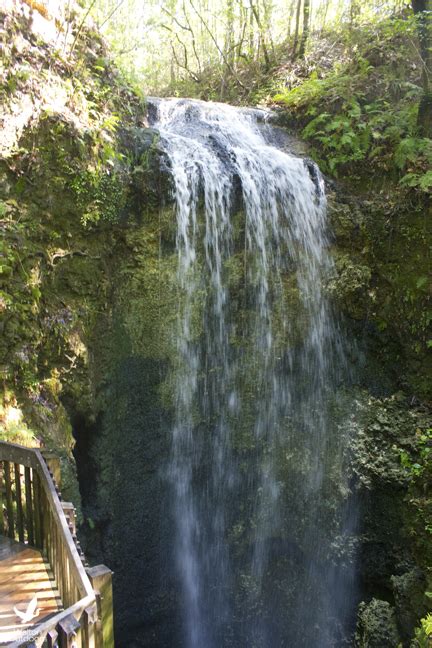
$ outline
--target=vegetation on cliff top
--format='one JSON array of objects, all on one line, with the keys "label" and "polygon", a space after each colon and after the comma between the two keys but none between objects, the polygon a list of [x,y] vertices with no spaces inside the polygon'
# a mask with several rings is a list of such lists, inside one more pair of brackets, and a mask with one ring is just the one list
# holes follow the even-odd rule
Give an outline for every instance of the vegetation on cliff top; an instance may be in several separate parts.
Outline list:
[{"label": "vegetation on cliff top", "polygon": [[[158,94],[188,96],[242,103],[261,103],[280,107],[286,122],[301,128],[303,137],[311,142],[311,153],[331,175],[358,176],[364,166],[403,187],[427,194],[432,191],[432,127],[430,93],[430,54],[432,39],[432,17],[428,0],[376,2],[325,0],[315,3],[299,0],[288,2],[262,0],[215,3],[173,0],[151,10],[136,1],[95,0],[87,3],[94,19],[113,44],[117,60],[130,77],[138,77],[145,91]],[[161,41],[158,49],[153,47],[155,37]]]}]

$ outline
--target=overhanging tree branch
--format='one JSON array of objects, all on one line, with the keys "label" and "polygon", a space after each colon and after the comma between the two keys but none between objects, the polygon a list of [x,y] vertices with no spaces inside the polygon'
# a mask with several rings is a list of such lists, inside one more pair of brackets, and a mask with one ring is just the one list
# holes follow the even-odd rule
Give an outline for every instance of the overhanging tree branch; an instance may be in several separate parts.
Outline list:
[{"label": "overhanging tree branch", "polygon": [[179,68],[184,69],[195,82],[198,83],[201,81],[194,71],[190,69],[188,61],[188,57],[187,48],[184,42],[180,38],[178,34],[171,28],[167,25],[162,25],[163,28],[170,32],[173,36],[178,42],[182,48],[183,52],[184,63],[181,63],[177,55],[177,52],[171,39],[170,44],[172,52],[176,64]]}]

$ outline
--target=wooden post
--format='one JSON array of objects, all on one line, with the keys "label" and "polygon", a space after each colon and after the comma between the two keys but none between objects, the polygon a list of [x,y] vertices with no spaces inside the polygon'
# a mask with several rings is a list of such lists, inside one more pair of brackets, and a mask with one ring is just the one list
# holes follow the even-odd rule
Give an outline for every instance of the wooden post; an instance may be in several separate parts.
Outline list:
[{"label": "wooden post", "polygon": [[24,525],[23,504],[22,500],[21,477],[21,469],[19,464],[15,463],[14,465],[15,477],[15,495],[16,499],[17,519],[17,526],[18,538],[20,542],[24,543]]},{"label": "wooden post", "polygon": [[57,624],[58,640],[58,644],[59,648],[73,648],[75,642],[75,638],[79,630],[80,625],[73,615],[69,615]]},{"label": "wooden post", "polygon": [[82,643],[83,647],[88,648],[98,648],[96,641],[96,634],[97,627],[96,625],[98,621],[97,616],[97,609],[95,604],[94,606],[86,608],[83,613],[82,620]]},{"label": "wooden post", "polygon": [[103,648],[103,634],[102,621],[101,600],[101,596],[98,591],[94,591],[95,597],[95,603],[96,609],[95,611],[96,617],[94,625],[95,644],[95,648]]},{"label": "wooden post", "polygon": [[12,497],[12,489],[10,469],[10,464],[8,461],[4,461],[4,470],[6,490],[6,504],[7,512],[8,530],[8,534],[9,538],[14,539],[15,535],[14,530],[13,500]]},{"label": "wooden post", "polygon": [[33,514],[32,493],[31,469],[25,466],[25,488],[26,510],[26,515],[27,533],[28,541],[29,545],[33,546],[35,541],[34,534],[34,519]]},{"label": "wooden post", "polygon": [[100,599],[100,618],[102,625],[102,644],[95,643],[97,647],[101,646],[104,648],[114,648],[114,633],[113,610],[112,577],[112,571],[104,565],[99,565],[86,570],[93,588],[96,594],[96,597]]},{"label": "wooden post", "polygon": [[57,645],[58,635],[57,631],[54,628],[47,633],[46,639],[47,643],[47,648],[56,648]]}]

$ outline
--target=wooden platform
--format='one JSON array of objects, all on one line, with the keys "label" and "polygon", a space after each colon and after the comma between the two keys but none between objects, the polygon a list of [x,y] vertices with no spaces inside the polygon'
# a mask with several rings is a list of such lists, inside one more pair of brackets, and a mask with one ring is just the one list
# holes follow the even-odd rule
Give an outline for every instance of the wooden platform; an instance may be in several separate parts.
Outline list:
[{"label": "wooden platform", "polygon": [[[62,609],[59,595],[49,570],[49,566],[45,563],[41,554],[38,550],[0,535],[0,644],[7,644],[16,640],[24,635],[29,637],[31,629],[58,611]],[[20,618],[14,611],[14,607],[24,613],[36,595],[37,601],[36,615],[31,621],[22,623]]]}]

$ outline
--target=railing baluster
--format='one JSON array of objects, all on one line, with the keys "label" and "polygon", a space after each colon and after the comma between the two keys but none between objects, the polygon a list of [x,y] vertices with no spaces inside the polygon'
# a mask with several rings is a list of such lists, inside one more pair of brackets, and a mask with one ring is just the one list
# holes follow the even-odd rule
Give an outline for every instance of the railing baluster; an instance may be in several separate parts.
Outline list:
[{"label": "railing baluster", "polygon": [[51,529],[50,520],[51,518],[49,505],[44,507],[44,521],[45,519],[44,530],[45,535],[44,538],[45,548],[47,560],[50,564],[51,546]]},{"label": "railing baluster", "polygon": [[68,601],[69,599],[69,605],[73,598],[70,569],[70,564],[68,556],[66,555],[66,551],[64,551],[64,570],[66,586],[67,596]]},{"label": "railing baluster", "polygon": [[60,549],[60,561],[62,568],[60,574],[61,581],[62,587],[62,592],[63,592],[62,596],[65,606],[66,607],[69,603],[67,593],[67,591],[65,573],[65,562],[64,549],[63,544],[61,544]]},{"label": "railing baluster", "polygon": [[47,465],[49,471],[52,477],[55,487],[59,489],[61,486],[61,465],[59,457],[54,453],[44,449],[41,452]]},{"label": "railing baluster", "polygon": [[69,502],[62,502],[62,507],[68,522],[68,525],[72,535],[76,535],[76,511],[73,503]]},{"label": "railing baluster", "polygon": [[17,520],[17,526],[18,538],[20,542],[24,543],[24,526],[23,505],[22,500],[21,477],[21,470],[19,464],[15,463],[14,465],[15,477],[15,494],[16,498]]},{"label": "railing baluster", "polygon": [[49,512],[49,517],[48,521],[49,527],[49,541],[50,545],[49,554],[49,560],[51,567],[54,563],[55,549],[55,541],[54,534],[55,524],[54,517],[51,510]]},{"label": "railing baluster", "polygon": [[65,549],[63,546],[63,572],[65,587],[65,593],[66,591],[65,597],[68,604],[69,606],[72,599],[70,588],[69,569],[69,562],[67,558]]},{"label": "railing baluster", "polygon": [[56,567],[56,580],[60,595],[64,605],[66,608],[66,603],[64,599],[64,588],[62,572],[61,565],[62,552],[61,550],[62,548],[60,540],[60,535],[58,530],[56,526],[56,559],[55,563]]},{"label": "railing baluster", "polygon": [[32,489],[31,468],[26,466],[24,469],[25,477],[25,488],[26,510],[26,515],[27,537],[29,545],[33,546],[35,544],[34,527],[34,520],[32,498]]},{"label": "railing baluster", "polygon": [[14,526],[14,516],[13,505],[12,488],[10,468],[10,461],[4,461],[4,469],[6,492],[6,507],[7,511],[8,533],[9,538],[14,539],[15,535]]},{"label": "railing baluster", "polygon": [[5,527],[4,504],[3,505],[4,499],[4,470],[3,463],[5,462],[0,461],[0,534],[6,534]]},{"label": "railing baluster", "polygon": [[38,475],[38,488],[41,505],[40,510],[40,522],[41,544],[41,548],[43,552],[46,549],[45,544],[45,523],[44,514],[46,507],[46,505],[49,506],[49,503],[47,502],[45,490],[42,488],[41,481],[39,474]]},{"label": "railing baluster", "polygon": [[41,505],[40,482],[39,477],[37,471],[33,469],[33,506],[34,510],[35,532],[35,543],[38,548],[42,550],[43,548],[43,543],[41,521]]}]

